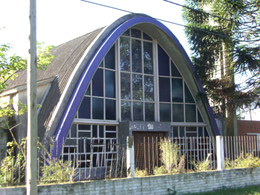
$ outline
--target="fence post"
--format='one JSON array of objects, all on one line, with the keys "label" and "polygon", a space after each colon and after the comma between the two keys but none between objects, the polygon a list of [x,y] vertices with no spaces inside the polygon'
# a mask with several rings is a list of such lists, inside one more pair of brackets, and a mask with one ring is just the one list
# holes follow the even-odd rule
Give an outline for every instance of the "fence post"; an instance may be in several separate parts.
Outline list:
[{"label": "fence post", "polygon": [[224,149],[223,136],[218,135],[217,137],[216,135],[216,140],[217,156],[217,169],[220,171],[224,170]]},{"label": "fence post", "polygon": [[134,154],[134,137],[132,136],[127,136],[127,141],[126,139],[127,143],[127,176],[133,178],[135,177],[135,172],[134,174],[135,169]]}]

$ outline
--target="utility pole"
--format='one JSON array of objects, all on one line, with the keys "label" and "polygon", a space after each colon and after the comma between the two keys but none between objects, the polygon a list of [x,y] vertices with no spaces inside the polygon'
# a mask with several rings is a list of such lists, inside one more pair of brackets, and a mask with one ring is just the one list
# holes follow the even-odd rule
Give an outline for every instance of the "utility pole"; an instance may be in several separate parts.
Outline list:
[{"label": "utility pole", "polygon": [[37,136],[38,132],[37,127],[37,66],[37,58],[36,35],[36,0],[30,0],[29,11],[30,28],[29,43],[30,41],[29,56],[27,66],[27,104],[28,108],[27,131],[27,155],[26,176],[26,187],[27,195],[37,195]]}]

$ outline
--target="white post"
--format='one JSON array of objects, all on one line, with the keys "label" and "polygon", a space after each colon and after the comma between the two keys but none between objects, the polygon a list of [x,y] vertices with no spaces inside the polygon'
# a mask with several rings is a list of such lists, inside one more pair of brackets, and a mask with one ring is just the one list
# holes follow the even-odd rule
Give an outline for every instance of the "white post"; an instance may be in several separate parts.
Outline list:
[{"label": "white post", "polygon": [[132,135],[131,137],[127,136],[127,141],[126,139],[127,143],[127,173],[128,177],[134,178],[135,176],[135,170],[134,153],[134,138]]},{"label": "white post", "polygon": [[29,56],[27,66],[27,101],[28,113],[27,130],[27,155],[26,176],[26,187],[27,195],[37,195],[37,136],[38,132],[37,127],[37,73],[37,58],[36,35],[36,0],[30,0],[29,13],[30,26],[30,30],[29,41],[30,41]]},{"label": "white post", "polygon": [[224,149],[223,136],[216,136],[216,140],[217,156],[217,169],[220,171],[224,170]]}]

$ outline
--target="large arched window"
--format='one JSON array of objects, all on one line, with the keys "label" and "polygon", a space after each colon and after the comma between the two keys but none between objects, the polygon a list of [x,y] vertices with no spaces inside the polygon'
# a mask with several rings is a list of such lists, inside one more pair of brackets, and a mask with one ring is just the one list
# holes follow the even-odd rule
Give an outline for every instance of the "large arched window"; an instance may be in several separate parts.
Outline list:
[{"label": "large arched window", "polygon": [[[191,93],[188,86],[179,70],[174,63],[175,59],[171,59],[167,53],[158,42],[142,30],[131,28],[123,33],[109,50],[98,67],[84,95],[66,139],[63,154],[66,158],[71,159],[75,157],[69,151],[75,151],[77,155],[76,157],[83,167],[90,163],[94,164],[100,168],[106,163],[113,161],[113,154],[117,153],[116,148],[109,147],[110,143],[116,144],[118,140],[119,123],[123,121],[150,122],[167,122],[172,125],[168,136],[207,136],[206,124],[203,121],[194,97]],[[93,147],[85,147],[91,143]]]}]

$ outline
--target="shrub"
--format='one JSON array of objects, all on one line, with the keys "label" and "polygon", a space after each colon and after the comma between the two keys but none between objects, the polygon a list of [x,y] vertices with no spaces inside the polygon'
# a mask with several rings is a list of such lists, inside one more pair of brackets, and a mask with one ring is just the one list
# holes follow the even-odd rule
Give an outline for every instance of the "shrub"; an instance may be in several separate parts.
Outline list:
[{"label": "shrub", "polygon": [[161,160],[165,167],[166,172],[170,173],[175,169],[176,169],[178,164],[179,158],[179,153],[178,155],[179,148],[177,144],[173,144],[171,139],[169,139],[165,138],[161,140],[160,144],[161,156]]}]

